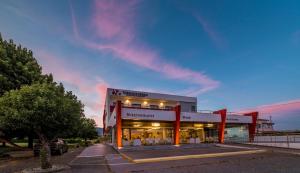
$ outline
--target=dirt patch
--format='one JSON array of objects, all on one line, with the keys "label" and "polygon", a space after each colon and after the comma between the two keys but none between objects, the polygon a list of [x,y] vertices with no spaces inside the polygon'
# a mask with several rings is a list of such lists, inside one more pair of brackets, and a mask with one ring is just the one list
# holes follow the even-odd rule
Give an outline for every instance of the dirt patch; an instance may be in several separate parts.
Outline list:
[{"label": "dirt patch", "polygon": [[[3,173],[12,173],[19,172],[27,168],[30,168],[39,167],[40,163],[40,161],[38,157],[30,157],[32,158],[16,159],[12,159],[1,162],[0,163],[0,172]],[[70,149],[69,152],[61,156],[52,156],[51,158],[51,162],[54,164],[62,164],[66,165],[78,155],[79,155],[84,148],[76,148],[74,149]]]}]

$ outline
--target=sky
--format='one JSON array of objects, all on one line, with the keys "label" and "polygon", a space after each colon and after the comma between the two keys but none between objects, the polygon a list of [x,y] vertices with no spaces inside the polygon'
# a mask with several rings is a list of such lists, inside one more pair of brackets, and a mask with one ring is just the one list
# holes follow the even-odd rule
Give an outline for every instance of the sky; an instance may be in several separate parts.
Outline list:
[{"label": "sky", "polygon": [[271,116],[277,130],[287,130],[300,129],[300,5],[300,1],[296,0],[285,1],[277,0],[248,0],[244,1],[230,0],[193,0],[182,1],[170,0],[132,0],[128,1],[106,0],[43,0],[0,0],[0,31],[4,39],[12,39],[17,43],[33,50],[35,57],[41,65],[44,73],[52,73],[56,81],[63,83],[68,90],[72,90],[84,103],[86,116],[94,119],[101,128],[106,87],[109,87],[192,96],[198,97],[198,110],[217,110],[223,108],[227,108],[229,112],[236,112],[259,111],[260,118],[267,118]]}]

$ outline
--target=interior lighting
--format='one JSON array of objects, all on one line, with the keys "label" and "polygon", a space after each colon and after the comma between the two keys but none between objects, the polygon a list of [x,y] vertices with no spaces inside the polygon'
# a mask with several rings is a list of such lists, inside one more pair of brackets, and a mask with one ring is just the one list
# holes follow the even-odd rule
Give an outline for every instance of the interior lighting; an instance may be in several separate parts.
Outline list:
[{"label": "interior lighting", "polygon": [[133,124],[133,127],[141,127],[141,124]]},{"label": "interior lighting", "polygon": [[201,128],[203,127],[203,124],[194,124],[194,127]]},{"label": "interior lighting", "polygon": [[152,126],[155,127],[160,127],[160,123],[152,123]]},{"label": "interior lighting", "polygon": [[213,127],[213,124],[207,124],[206,127]]}]

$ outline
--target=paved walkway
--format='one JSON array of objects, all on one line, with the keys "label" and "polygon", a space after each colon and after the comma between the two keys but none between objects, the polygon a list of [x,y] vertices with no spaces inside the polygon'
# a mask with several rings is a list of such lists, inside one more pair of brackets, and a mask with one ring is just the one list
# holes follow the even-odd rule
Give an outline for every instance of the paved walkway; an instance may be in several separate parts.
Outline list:
[{"label": "paved walkway", "polygon": [[111,154],[115,154],[116,152],[112,147],[107,145],[101,144],[97,144],[87,148],[79,154],[76,158],[72,160],[69,164],[71,167],[71,169],[63,171],[65,172],[63,173],[107,173],[111,172],[107,163],[105,159],[105,155]]}]

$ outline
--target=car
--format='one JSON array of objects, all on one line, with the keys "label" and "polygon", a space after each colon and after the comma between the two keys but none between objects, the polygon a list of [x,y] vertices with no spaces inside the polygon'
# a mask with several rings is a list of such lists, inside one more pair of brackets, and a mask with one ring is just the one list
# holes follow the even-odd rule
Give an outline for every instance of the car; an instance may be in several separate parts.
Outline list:
[{"label": "car", "polygon": [[[59,139],[52,140],[49,145],[50,146],[51,154],[52,155],[56,154],[61,155],[64,153],[66,153],[68,150],[68,146],[66,142],[62,139],[58,138]],[[41,143],[40,142],[36,144],[35,144],[33,148],[34,156],[39,156],[40,151],[41,147]]]}]

